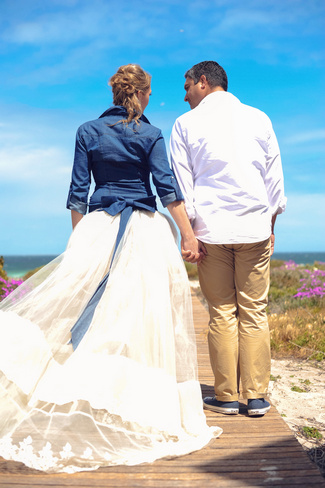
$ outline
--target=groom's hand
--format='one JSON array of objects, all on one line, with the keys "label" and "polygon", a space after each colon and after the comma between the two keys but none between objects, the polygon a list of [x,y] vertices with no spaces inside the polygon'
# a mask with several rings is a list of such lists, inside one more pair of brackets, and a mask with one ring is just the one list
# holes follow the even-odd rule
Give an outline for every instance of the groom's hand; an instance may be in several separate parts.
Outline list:
[{"label": "groom's hand", "polygon": [[207,254],[207,251],[205,246],[202,242],[198,240],[198,248],[200,256],[199,260],[197,262],[198,266],[200,264]]}]

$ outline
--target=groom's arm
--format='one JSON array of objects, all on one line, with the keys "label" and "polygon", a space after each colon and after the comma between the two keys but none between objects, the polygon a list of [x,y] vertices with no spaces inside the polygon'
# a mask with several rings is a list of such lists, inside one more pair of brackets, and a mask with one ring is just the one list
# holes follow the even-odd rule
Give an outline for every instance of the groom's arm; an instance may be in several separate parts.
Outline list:
[{"label": "groom's arm", "polygon": [[172,130],[170,141],[170,146],[171,164],[179,185],[184,196],[185,205],[187,214],[190,221],[194,220],[195,212],[193,203],[194,199],[193,188],[194,188],[193,181],[193,176],[190,157],[188,149],[182,133],[180,122],[177,119]]}]

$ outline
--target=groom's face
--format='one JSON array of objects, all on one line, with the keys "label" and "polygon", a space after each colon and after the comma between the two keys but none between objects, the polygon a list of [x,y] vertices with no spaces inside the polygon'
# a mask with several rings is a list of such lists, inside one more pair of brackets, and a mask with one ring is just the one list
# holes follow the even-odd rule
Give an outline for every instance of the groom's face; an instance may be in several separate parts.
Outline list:
[{"label": "groom's face", "polygon": [[186,80],[184,86],[186,93],[184,100],[184,101],[189,103],[191,109],[194,109],[201,101],[205,96],[205,92],[202,88],[201,80],[196,84],[194,84],[194,80],[190,78],[186,78]]}]

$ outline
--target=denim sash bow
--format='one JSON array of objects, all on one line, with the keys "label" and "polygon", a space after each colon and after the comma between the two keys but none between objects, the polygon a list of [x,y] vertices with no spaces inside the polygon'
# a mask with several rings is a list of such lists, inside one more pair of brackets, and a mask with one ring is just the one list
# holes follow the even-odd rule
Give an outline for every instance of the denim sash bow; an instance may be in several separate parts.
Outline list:
[{"label": "denim sash bow", "polygon": [[73,348],[75,351],[90,326],[96,308],[104,292],[118,246],[122,238],[126,228],[127,223],[134,209],[145,210],[152,212],[156,212],[155,196],[148,196],[135,199],[128,199],[118,196],[106,196],[101,198],[102,206],[101,210],[102,210],[113,216],[114,216],[121,212],[119,227],[109,271],[100,282],[96,290],[90,299],[88,303],[71,330],[71,338],[70,343],[72,343]]}]

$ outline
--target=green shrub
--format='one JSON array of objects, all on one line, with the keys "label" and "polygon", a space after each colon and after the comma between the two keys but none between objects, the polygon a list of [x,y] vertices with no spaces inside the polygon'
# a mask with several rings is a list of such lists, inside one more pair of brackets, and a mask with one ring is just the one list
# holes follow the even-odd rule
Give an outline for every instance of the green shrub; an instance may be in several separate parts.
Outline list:
[{"label": "green shrub", "polygon": [[185,266],[188,276],[189,279],[192,280],[196,280],[198,279],[198,275],[197,266],[196,264],[189,263],[185,261]]},{"label": "green shrub", "polygon": [[4,260],[3,256],[0,256],[0,278],[2,278],[6,280],[8,280],[8,277],[6,271],[4,269]]}]

